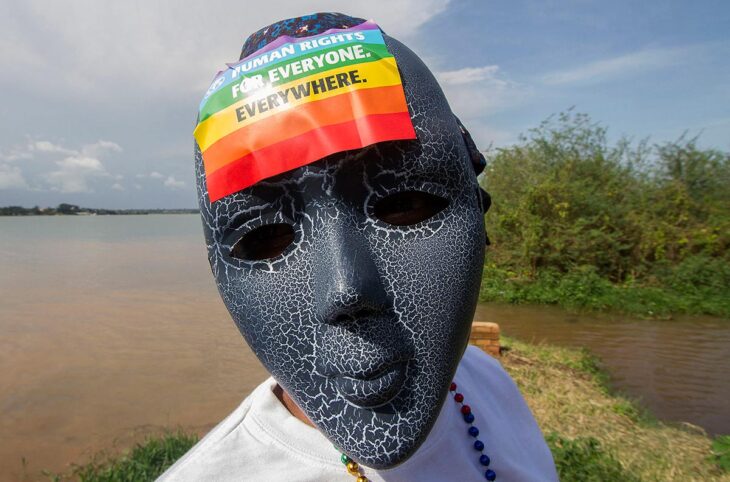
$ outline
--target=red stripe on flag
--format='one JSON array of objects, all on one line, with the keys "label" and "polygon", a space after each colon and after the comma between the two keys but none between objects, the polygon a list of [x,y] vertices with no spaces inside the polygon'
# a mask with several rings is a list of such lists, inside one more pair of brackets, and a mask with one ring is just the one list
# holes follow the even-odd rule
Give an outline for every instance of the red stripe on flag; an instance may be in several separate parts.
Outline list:
[{"label": "red stripe on flag", "polygon": [[217,170],[207,177],[207,183],[210,202],[215,201],[252,185],[259,181],[308,164],[334,153],[361,148],[379,142],[392,140],[415,139],[416,135],[408,111],[388,114],[375,114],[362,117],[347,122],[321,127],[255,151]]},{"label": "red stripe on flag", "polygon": [[202,152],[206,174],[210,175],[220,168],[250,153],[322,126],[344,123],[366,115],[402,112],[407,111],[407,105],[402,85],[359,89],[323,99],[310,102],[290,108],[241,128],[219,139]]}]

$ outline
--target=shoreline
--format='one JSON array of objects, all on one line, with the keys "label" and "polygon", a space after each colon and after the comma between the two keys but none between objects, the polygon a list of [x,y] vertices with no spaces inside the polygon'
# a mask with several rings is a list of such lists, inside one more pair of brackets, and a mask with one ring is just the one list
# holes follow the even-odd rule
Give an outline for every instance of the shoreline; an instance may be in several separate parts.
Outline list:
[{"label": "shoreline", "polygon": [[4,207],[0,207],[0,217],[26,217],[49,216],[102,216],[125,215],[150,215],[154,214],[163,215],[192,214],[199,214],[199,210],[195,209],[106,209],[82,208],[72,211],[59,211],[53,208],[38,209],[28,208],[19,208],[23,211]]},{"label": "shoreline", "polygon": [[[617,480],[638,481],[647,480],[730,481],[730,474],[720,467],[730,462],[730,454],[719,455],[728,436],[709,437],[702,428],[687,423],[659,421],[633,400],[612,392],[606,385],[607,375],[598,359],[585,350],[568,349],[550,345],[526,343],[511,337],[503,337],[504,355],[498,359],[518,385],[540,426],[552,452],[562,482],[589,480]],[[182,427],[162,434],[148,435],[145,440],[115,455],[102,450],[80,465],[72,464],[71,472],[47,474],[56,482],[80,478],[86,481],[107,480],[112,477],[127,480],[153,480],[182,455],[203,435]]]},{"label": "shoreline", "polygon": [[556,306],[574,313],[595,313],[611,315],[627,315],[652,320],[672,320],[675,316],[692,315],[711,316],[723,321],[730,321],[730,298],[727,293],[728,288],[719,286],[707,287],[687,285],[674,286],[662,283],[649,284],[640,282],[614,283],[589,270],[565,273],[543,272],[534,277],[516,275],[512,271],[493,264],[488,255],[484,267],[479,297],[479,303],[500,303],[514,305]]}]

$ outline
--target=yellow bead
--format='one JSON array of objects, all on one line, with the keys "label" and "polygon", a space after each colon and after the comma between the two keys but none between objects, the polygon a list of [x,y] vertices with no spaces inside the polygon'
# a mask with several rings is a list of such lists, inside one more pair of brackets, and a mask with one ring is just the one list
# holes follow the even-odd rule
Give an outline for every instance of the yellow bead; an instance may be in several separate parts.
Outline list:
[{"label": "yellow bead", "polygon": [[359,467],[357,463],[353,461],[349,462],[348,462],[346,467],[347,467],[348,472],[352,475],[358,475],[359,473]]},{"label": "yellow bead", "polygon": [[356,480],[356,482],[368,482],[368,479],[364,476],[359,476]]}]

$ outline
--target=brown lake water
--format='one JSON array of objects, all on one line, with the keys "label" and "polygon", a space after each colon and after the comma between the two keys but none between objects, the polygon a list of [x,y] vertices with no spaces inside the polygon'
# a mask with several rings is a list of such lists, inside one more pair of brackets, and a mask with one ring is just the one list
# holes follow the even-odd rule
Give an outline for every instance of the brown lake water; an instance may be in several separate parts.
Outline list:
[{"label": "brown lake water", "polygon": [[613,315],[587,315],[570,313],[554,307],[479,305],[474,319],[499,322],[502,333],[527,341],[541,342],[577,348],[584,347],[600,357],[602,365],[609,371],[611,388],[637,400],[661,420],[685,422],[700,426],[711,435],[730,434],[730,321],[698,316],[676,318],[668,321],[642,320]]},{"label": "brown lake water", "polygon": [[[267,374],[243,342],[218,296],[206,260],[199,219],[197,215],[0,218],[0,481],[47,480],[39,475],[41,470],[64,471],[71,462],[83,462],[98,450],[119,450],[150,434],[175,426],[204,433],[234,408]],[[586,346],[604,359],[616,387],[642,399],[660,418],[688,421],[715,433],[730,433],[730,323],[700,316],[664,322],[629,320],[617,317],[572,315],[561,310],[542,307],[480,306],[476,318],[500,323],[505,334],[572,346]]]}]

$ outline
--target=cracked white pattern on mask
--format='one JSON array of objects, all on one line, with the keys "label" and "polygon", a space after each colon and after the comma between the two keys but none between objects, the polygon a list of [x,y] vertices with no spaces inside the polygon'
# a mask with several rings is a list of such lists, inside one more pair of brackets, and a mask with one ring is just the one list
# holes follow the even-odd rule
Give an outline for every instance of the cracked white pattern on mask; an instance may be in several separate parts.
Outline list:
[{"label": "cracked white pattern on mask", "polygon": [[[262,182],[210,204],[199,149],[195,149],[198,194],[211,267],[221,295],[236,324],[262,363],[324,434],[352,458],[370,467],[387,468],[404,461],[424,441],[438,414],[467,341],[478,292],[483,260],[485,238],[476,180],[460,130],[435,79],[414,53],[386,35],[387,46],[398,62],[418,141],[386,142],[357,151],[334,155]],[[449,200],[447,208],[415,226],[395,227],[375,218],[372,205],[384,196],[406,190],[421,190]],[[279,256],[265,261],[243,261],[230,256],[231,248],[244,232],[269,223],[286,223],[294,227],[295,241]],[[365,380],[392,366],[404,366],[395,392],[383,396],[389,378],[358,385],[352,390],[368,401],[367,408],[351,403],[338,390],[338,376]]]}]

